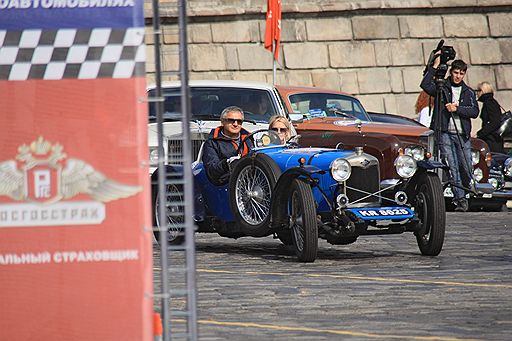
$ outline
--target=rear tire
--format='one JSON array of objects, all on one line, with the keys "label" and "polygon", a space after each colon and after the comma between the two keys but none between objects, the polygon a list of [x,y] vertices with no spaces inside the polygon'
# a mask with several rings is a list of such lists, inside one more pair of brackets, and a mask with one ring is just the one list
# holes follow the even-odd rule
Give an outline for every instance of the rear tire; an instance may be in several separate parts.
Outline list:
[{"label": "rear tire", "polygon": [[316,219],[316,214],[315,203],[312,192],[311,187],[299,179],[295,179],[292,183],[290,190],[291,192],[289,198],[290,225],[293,244],[298,259],[302,262],[312,262],[317,258],[318,240],[318,231]]},{"label": "rear tire", "polygon": [[415,233],[418,245],[420,250],[423,255],[432,256],[436,256],[441,252],[444,241],[445,231],[445,221],[446,217],[445,206],[441,182],[436,174],[428,172],[424,172],[417,181],[417,190],[413,205],[416,214],[420,220],[420,229]]}]

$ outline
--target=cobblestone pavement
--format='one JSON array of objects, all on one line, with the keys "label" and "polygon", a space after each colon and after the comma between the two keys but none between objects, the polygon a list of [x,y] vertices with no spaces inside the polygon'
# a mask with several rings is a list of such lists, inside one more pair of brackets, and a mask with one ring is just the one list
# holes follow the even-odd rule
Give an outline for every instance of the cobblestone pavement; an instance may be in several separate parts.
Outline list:
[{"label": "cobblestone pavement", "polygon": [[[353,245],[333,246],[321,240],[317,259],[314,263],[304,264],[296,262],[291,250],[271,238],[243,238],[235,240],[220,237],[215,234],[197,234],[198,327],[200,340],[466,340],[512,340],[512,211],[496,213],[448,213],[446,238],[442,253],[437,257],[421,257],[413,234],[360,237]],[[175,332],[185,327],[183,319],[172,317],[171,330]],[[171,300],[171,309],[184,309],[185,302],[182,297]],[[172,274],[170,282],[172,286],[180,286],[181,276]],[[181,262],[174,251],[169,259],[171,266]],[[155,253],[155,270],[158,274],[158,257]],[[159,290],[158,276],[155,276],[155,290]]]}]

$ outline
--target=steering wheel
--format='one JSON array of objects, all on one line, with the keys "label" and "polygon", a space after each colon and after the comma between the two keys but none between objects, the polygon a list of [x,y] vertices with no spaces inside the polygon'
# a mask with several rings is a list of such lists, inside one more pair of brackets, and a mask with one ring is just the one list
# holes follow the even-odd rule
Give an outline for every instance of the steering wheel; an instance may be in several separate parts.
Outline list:
[{"label": "steering wheel", "polygon": [[281,140],[277,132],[273,131],[269,129],[261,129],[255,131],[251,133],[241,140],[241,142],[237,149],[237,154],[240,154],[243,147],[245,143],[248,139],[253,139],[253,146],[256,148],[263,147],[271,145],[282,145]]},{"label": "steering wheel", "polygon": [[338,116],[349,118],[351,118],[354,116],[345,113],[340,110],[336,108],[328,108],[327,110],[330,112],[334,113],[337,117]]}]

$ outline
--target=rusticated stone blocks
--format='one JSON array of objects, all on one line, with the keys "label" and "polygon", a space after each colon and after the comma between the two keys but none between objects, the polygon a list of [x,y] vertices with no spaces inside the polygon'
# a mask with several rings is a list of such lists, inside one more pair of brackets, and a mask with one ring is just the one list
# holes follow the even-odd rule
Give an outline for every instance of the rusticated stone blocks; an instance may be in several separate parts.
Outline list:
[{"label": "rusticated stone blocks", "polygon": [[[472,87],[484,79],[496,87],[496,98],[512,107],[512,11],[512,0],[440,0],[376,1],[364,2],[352,0],[290,0],[283,3],[281,42],[276,83],[337,89],[357,95],[368,110],[393,112],[409,115],[418,92],[423,70],[430,54],[442,38],[457,51],[456,59],[462,59],[470,65],[465,81]],[[255,80],[272,82],[272,54],[263,47],[265,28],[265,9],[256,1],[238,0],[234,2],[197,0],[189,2],[188,46],[191,79],[224,79]],[[175,4],[169,2],[163,5],[162,38],[163,66],[168,72],[179,67],[177,50],[179,39]],[[154,78],[153,36],[151,26],[146,26],[148,80]],[[145,7],[147,19],[152,15]]]}]

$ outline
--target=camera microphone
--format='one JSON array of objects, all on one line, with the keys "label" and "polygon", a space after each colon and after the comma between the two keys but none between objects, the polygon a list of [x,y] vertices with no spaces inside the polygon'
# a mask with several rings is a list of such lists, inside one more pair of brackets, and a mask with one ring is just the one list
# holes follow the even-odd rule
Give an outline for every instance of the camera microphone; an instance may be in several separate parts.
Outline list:
[{"label": "camera microphone", "polygon": [[441,50],[442,46],[443,48],[444,43],[444,39],[441,39],[438,44],[435,50],[434,51],[436,52],[440,50]]}]

